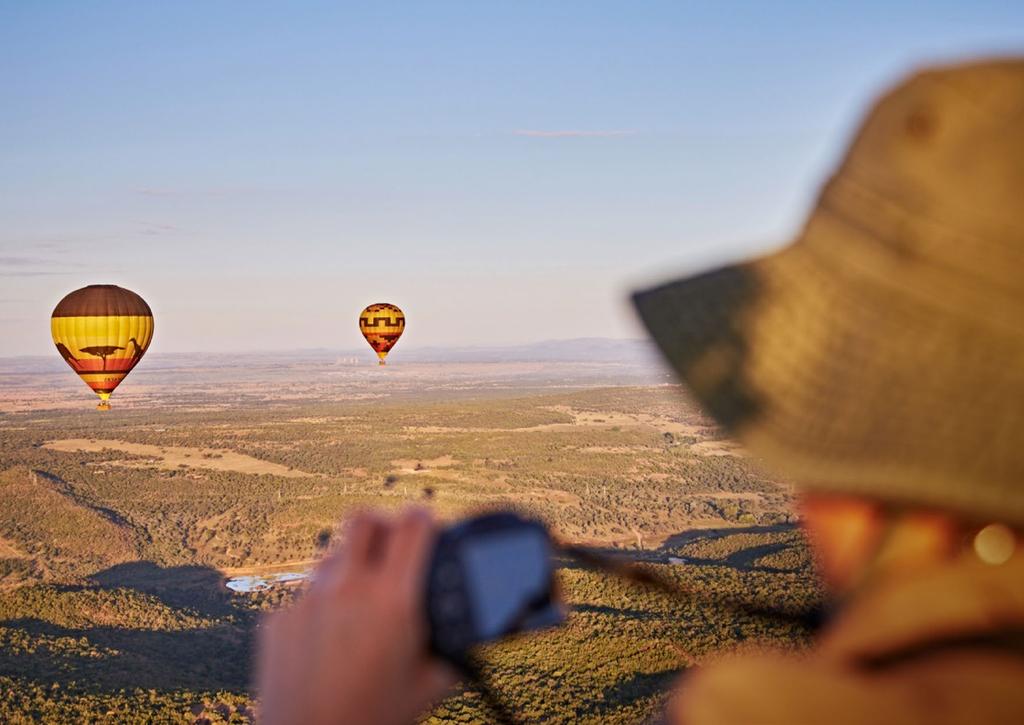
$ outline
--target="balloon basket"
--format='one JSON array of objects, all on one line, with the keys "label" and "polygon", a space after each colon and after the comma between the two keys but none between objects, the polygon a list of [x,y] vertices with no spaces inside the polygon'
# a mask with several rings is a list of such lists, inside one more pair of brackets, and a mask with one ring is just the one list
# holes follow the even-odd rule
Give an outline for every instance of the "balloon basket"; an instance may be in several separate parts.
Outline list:
[{"label": "balloon basket", "polygon": [[106,401],[101,401],[97,406],[97,410],[102,411],[109,411],[111,408],[110,404]]}]

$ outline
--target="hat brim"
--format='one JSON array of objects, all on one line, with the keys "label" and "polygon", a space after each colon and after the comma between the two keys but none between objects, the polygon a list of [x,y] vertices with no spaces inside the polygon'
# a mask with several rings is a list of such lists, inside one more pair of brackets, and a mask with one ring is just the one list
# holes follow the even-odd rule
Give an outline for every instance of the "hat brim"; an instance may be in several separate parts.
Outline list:
[{"label": "hat brim", "polygon": [[735,434],[744,421],[756,416],[760,406],[756,393],[745,384],[742,372],[750,343],[739,324],[748,309],[755,306],[761,293],[756,270],[753,263],[726,267],[668,283],[633,295],[634,305],[653,339],[673,368],[688,385],[706,410],[729,432]]},{"label": "hat brim", "polygon": [[860,268],[827,249],[842,248],[862,233],[819,213],[795,244],[773,255],[677,280],[633,295],[634,306],[659,348],[702,407],[769,469],[803,488],[866,496],[896,504],[957,511],[973,518],[1024,523],[1024,503],[1015,491],[1024,472],[1005,463],[1017,458],[1009,452],[1008,432],[1024,428],[1024,412],[1018,411],[1016,420],[1007,419],[1009,408],[992,400],[1002,387],[1007,395],[1024,393],[1020,372],[1007,362],[1022,359],[1019,343],[981,330],[970,319],[952,316],[901,288],[899,275],[890,270]]}]

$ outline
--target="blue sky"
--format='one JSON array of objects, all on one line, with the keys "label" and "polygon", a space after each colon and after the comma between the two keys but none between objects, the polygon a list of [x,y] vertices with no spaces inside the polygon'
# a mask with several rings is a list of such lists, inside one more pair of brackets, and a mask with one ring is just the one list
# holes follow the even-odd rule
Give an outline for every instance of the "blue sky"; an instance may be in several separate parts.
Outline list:
[{"label": "blue sky", "polygon": [[362,346],[354,318],[365,303],[391,300],[406,309],[410,324],[403,345],[511,343],[582,336],[640,336],[624,298],[633,286],[771,249],[793,234],[874,93],[909,70],[928,61],[1024,51],[1024,4],[1017,2],[858,2],[841,9],[830,3],[540,2],[279,3],[261,2],[93,3],[0,1],[0,355],[48,354],[48,314],[64,293],[88,283],[113,282],[141,292],[158,315],[154,351],[254,350]]}]

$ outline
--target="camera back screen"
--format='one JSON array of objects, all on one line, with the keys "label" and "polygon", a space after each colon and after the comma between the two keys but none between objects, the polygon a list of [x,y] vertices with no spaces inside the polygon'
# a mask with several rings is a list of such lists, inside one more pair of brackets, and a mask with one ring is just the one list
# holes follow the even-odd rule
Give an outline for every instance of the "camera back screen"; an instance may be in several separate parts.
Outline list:
[{"label": "camera back screen", "polygon": [[546,537],[538,531],[522,531],[513,533],[499,533],[478,538],[461,553],[477,634],[487,639],[494,638],[523,626],[522,620],[537,600],[548,594],[551,581],[549,544]]}]

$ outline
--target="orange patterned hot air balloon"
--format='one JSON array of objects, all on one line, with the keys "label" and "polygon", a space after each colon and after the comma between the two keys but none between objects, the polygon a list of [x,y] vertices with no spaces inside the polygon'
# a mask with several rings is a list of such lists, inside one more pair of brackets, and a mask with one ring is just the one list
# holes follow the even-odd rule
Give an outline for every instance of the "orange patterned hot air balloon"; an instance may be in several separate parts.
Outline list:
[{"label": "orange patterned hot air balloon", "polygon": [[100,398],[98,410],[110,410],[108,399],[113,391],[140,360],[151,342],[154,328],[154,321],[150,307],[140,296],[129,290],[113,285],[91,285],[70,293],[58,303],[51,316],[51,332],[58,351],[69,365]]},{"label": "orange patterned hot air balloon", "polygon": [[405,327],[405,316],[401,309],[390,303],[377,303],[370,305],[363,310],[359,317],[360,331],[379,357],[379,364],[384,365],[387,354],[396,343],[404,331]]}]

